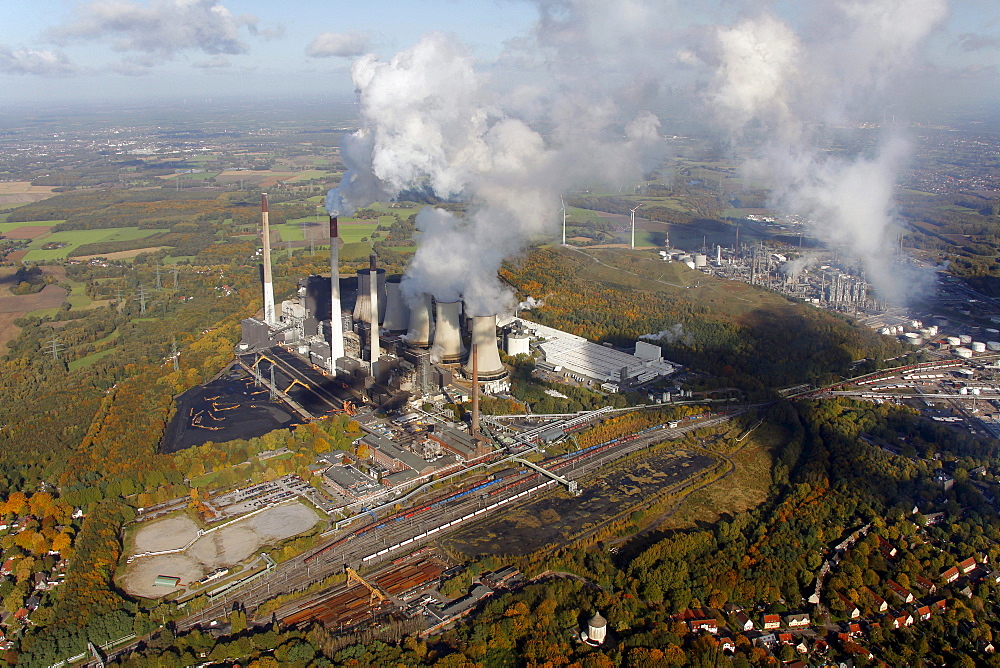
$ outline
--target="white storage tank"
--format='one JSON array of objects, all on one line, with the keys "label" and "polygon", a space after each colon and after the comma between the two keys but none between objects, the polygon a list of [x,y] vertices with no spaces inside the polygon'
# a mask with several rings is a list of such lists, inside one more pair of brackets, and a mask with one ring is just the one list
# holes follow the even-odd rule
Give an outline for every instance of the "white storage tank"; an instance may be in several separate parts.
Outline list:
[{"label": "white storage tank", "polygon": [[703,254],[695,254],[694,257],[695,268],[703,268],[707,267],[707,256]]},{"label": "white storage tank", "polygon": [[515,356],[519,354],[530,354],[529,338],[526,334],[518,333],[508,333],[506,341],[507,341],[506,352],[508,356]]},{"label": "white storage tank", "polygon": [[960,341],[963,345],[967,345],[971,343],[973,338],[969,335],[964,334],[959,336]]},{"label": "white storage tank", "polygon": [[956,355],[961,358],[967,359],[973,357],[973,352],[970,348],[960,347],[953,350]]},{"label": "white storage tank", "polygon": [[689,259],[689,260],[684,261],[684,264],[690,268],[691,269],[696,269],[696,265],[694,261]]},{"label": "white storage tank", "polygon": [[919,345],[923,344],[924,340],[919,334],[915,333],[906,333],[904,336],[907,343],[914,345]]},{"label": "white storage tank", "polygon": [[1000,341],[988,341],[986,344],[988,350],[993,351],[1000,351]]},{"label": "white storage tank", "polygon": [[983,331],[984,334],[988,336],[993,340],[1000,339],[1000,330],[993,328],[985,328]]},{"label": "white storage tank", "polygon": [[956,346],[960,345],[962,343],[960,337],[954,336],[950,336],[945,339],[949,345]]},{"label": "white storage tank", "polygon": [[974,352],[982,353],[986,351],[986,344],[983,342],[972,342],[971,347]]},{"label": "white storage tank", "polygon": [[893,333],[892,332],[891,328],[887,327],[883,327],[879,330],[881,335],[890,335]]}]

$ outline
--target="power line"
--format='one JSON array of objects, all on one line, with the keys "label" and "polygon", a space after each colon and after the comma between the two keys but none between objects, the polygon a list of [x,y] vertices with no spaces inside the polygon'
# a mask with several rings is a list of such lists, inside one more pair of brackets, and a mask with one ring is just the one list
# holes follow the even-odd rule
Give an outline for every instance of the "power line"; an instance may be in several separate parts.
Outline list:
[{"label": "power line", "polygon": [[146,302],[147,294],[145,286],[140,285],[138,290],[138,294],[140,299],[140,313],[144,314],[146,310]]},{"label": "power line", "polygon": [[54,333],[48,343],[48,349],[54,360],[58,361],[60,358],[59,353],[67,347],[60,343],[56,334]]}]

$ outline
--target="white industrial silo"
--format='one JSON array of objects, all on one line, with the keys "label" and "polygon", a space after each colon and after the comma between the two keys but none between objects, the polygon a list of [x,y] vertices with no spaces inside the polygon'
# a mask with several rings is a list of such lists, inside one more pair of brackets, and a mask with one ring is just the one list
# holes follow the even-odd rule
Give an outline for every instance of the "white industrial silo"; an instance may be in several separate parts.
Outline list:
[{"label": "white industrial silo", "polygon": [[521,354],[530,354],[530,338],[525,332],[513,331],[507,334],[506,341],[506,351],[507,355],[512,357]]},{"label": "white industrial silo", "polygon": [[986,351],[986,343],[974,341],[970,344],[973,351],[978,353],[982,353]]},{"label": "white industrial silo", "polygon": [[708,259],[706,255],[701,253],[693,255],[694,263],[696,268],[703,268],[707,267]]},{"label": "white industrial silo", "polygon": [[[491,314],[486,316],[475,316],[471,318],[471,339],[472,345],[477,347],[478,353],[478,371],[480,380],[486,381],[495,379],[506,375],[506,370],[500,360],[497,342],[496,329],[496,316]],[[464,366],[464,370],[467,376],[471,378],[473,371],[473,362],[471,352]]]},{"label": "white industrial silo", "polygon": [[589,641],[593,644],[599,645],[603,643],[606,637],[607,627],[607,622],[598,611],[588,622],[587,636],[589,637]]},{"label": "white industrial silo", "polygon": [[962,344],[960,337],[954,336],[950,336],[946,338],[947,343],[952,346],[957,346]]},{"label": "white industrial silo", "polygon": [[963,347],[953,349],[956,355],[961,358],[967,359],[972,357],[973,353],[971,349]]},{"label": "white industrial silo", "polygon": [[402,296],[400,288],[401,276],[397,275],[389,278],[386,283],[386,303],[382,325],[383,329],[396,333],[407,332],[409,325],[409,310]]},{"label": "white industrial silo", "polygon": [[431,345],[432,323],[432,305],[430,295],[423,293],[410,303],[409,318],[409,327],[406,339],[411,346],[425,348]]},{"label": "white industrial silo", "polygon": [[436,302],[435,332],[432,346],[441,364],[448,364],[459,363],[465,352],[461,337],[460,318],[462,304],[461,300],[453,302]]},{"label": "white industrial silo", "polygon": [[972,343],[972,337],[969,335],[963,334],[959,336],[960,341],[963,345],[967,345]]},{"label": "white industrial silo", "polygon": [[1000,351],[1000,341],[988,341],[986,344],[987,348],[991,351]]}]

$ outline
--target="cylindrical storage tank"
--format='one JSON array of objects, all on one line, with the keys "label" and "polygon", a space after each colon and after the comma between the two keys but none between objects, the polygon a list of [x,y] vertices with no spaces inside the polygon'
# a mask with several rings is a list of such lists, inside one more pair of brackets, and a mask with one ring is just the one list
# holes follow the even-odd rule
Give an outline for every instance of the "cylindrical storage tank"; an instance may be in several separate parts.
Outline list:
[{"label": "cylindrical storage tank", "polygon": [[[354,321],[371,322],[370,311],[370,269],[363,269],[357,271],[358,289],[358,295],[353,312]],[[386,273],[384,268],[375,269],[377,277],[377,294],[379,305],[379,317],[381,321],[384,316],[386,300]]]},{"label": "cylindrical storage tank", "polygon": [[[497,379],[506,375],[506,370],[500,360],[497,342],[495,314],[485,316],[475,316],[471,318],[471,341],[478,351],[478,365],[479,379],[484,381]],[[466,375],[471,378],[473,371],[473,362],[471,349],[464,368]]]},{"label": "cylindrical storage tank", "polygon": [[508,333],[506,341],[506,352],[508,356],[515,356],[519,354],[530,354],[530,340],[527,335],[518,333]]},{"label": "cylindrical storage tank", "polygon": [[432,349],[433,355],[441,364],[455,364],[459,363],[465,352],[461,337],[460,318],[462,302],[456,301],[454,302],[436,302],[436,309],[435,330]]},{"label": "cylindrical storage tank", "polygon": [[915,329],[918,329],[922,327],[922,322],[918,320],[913,320],[910,322],[910,326]]},{"label": "cylindrical storage tank", "polygon": [[967,345],[971,343],[973,338],[969,335],[964,334],[959,336],[960,341],[963,345]]},{"label": "cylindrical storage tank", "polygon": [[703,254],[695,254],[693,258],[696,268],[702,268],[707,267],[707,256]]},{"label": "cylindrical storage tank", "polygon": [[1000,351],[1000,341],[990,341],[986,343],[987,348],[991,351]]},{"label": "cylindrical storage tank", "polygon": [[939,328],[937,325],[933,325],[927,328],[931,336],[936,336],[939,332]]},{"label": "cylindrical storage tank", "polygon": [[974,352],[982,353],[986,351],[986,343],[982,342],[975,341],[971,343],[971,347]]},{"label": "cylindrical storage tank", "polygon": [[880,330],[880,334],[885,335],[890,335],[893,333],[892,332],[891,328],[887,327],[882,327]]},{"label": "cylindrical storage tank", "polygon": [[396,333],[407,332],[409,324],[409,310],[402,296],[400,287],[401,276],[397,275],[388,279],[386,283],[386,305],[382,325],[383,329]]},{"label": "cylindrical storage tank", "polygon": [[956,346],[960,345],[961,341],[960,337],[952,336],[945,338],[949,345]]},{"label": "cylindrical storage tank", "polygon": [[983,331],[984,334],[988,336],[993,340],[1000,339],[1000,330],[993,328],[985,328]]},{"label": "cylindrical storage tank", "polygon": [[913,333],[908,333],[904,335],[906,342],[912,345],[919,345],[923,344],[924,340],[919,334]]},{"label": "cylindrical storage tank", "polygon": [[963,387],[959,389],[959,394],[962,395],[967,395],[968,393],[968,388],[964,387]]},{"label": "cylindrical storage tank", "polygon": [[695,269],[696,267],[695,262],[692,260],[687,260],[683,263],[691,269]]},{"label": "cylindrical storage tank", "polygon": [[407,342],[412,346],[425,348],[430,346],[432,329],[432,307],[430,294],[422,293],[415,300],[410,302],[409,317],[409,328],[406,337]]},{"label": "cylindrical storage tank", "polygon": [[973,357],[973,352],[970,348],[960,347],[953,350],[958,357],[967,359]]}]

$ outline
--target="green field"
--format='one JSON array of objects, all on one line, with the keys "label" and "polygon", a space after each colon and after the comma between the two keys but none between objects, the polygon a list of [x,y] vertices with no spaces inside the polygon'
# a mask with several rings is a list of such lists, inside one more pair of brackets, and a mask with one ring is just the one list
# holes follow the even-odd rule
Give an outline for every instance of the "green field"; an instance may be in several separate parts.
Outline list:
[{"label": "green field", "polygon": [[[370,237],[378,226],[375,222],[351,222],[349,218],[347,221],[341,221],[339,225],[339,234],[345,243],[351,243],[360,242],[363,237]],[[275,227],[279,232],[282,242],[305,240],[301,222],[315,223],[315,217],[307,217],[303,219],[297,219]],[[315,239],[318,245],[328,239],[328,233],[325,220],[319,227],[318,232],[315,226],[306,229],[312,229],[316,235]],[[388,220],[383,218],[382,223],[388,224]]]},{"label": "green field", "polygon": [[[29,251],[23,260],[29,261],[39,261],[65,259],[71,251],[84,244],[111,241],[121,241],[142,239],[167,230],[157,229],[140,229],[136,227],[125,227],[121,228],[88,230],[73,230],[54,233],[42,239],[37,239],[31,242],[28,247]],[[53,242],[66,243],[64,247],[48,250],[41,250],[42,245]]]}]

